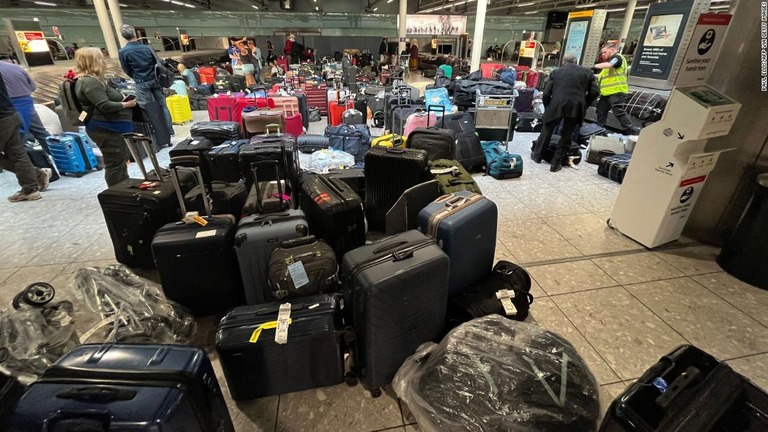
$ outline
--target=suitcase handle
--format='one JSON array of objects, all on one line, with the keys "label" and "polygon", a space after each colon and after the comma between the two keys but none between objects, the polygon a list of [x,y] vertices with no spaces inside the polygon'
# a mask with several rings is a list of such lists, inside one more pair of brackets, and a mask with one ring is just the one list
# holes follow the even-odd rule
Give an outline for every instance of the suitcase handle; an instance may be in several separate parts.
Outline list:
[{"label": "suitcase handle", "polygon": [[[269,160],[268,161],[252,162],[251,167],[254,181],[253,186],[256,192],[257,205],[260,211],[263,211],[263,203],[257,175],[257,169],[259,165],[273,165],[275,170],[275,176],[278,188],[278,192],[281,208],[285,206],[285,202],[283,198],[282,180],[280,174],[280,165],[278,160]],[[284,145],[281,145],[281,151],[285,154],[285,149]],[[286,159],[283,153],[283,159]],[[287,163],[286,168],[287,170]]]},{"label": "suitcase handle", "polygon": [[[426,110],[429,115],[430,111],[442,112],[441,119],[441,124],[443,128],[444,126],[444,120],[446,113],[446,107],[442,105],[431,105],[427,104],[427,108]],[[430,119],[428,115],[427,118],[427,127],[429,127],[429,123]]]},{"label": "suitcase handle", "polygon": [[444,195],[437,199],[434,203],[444,203],[445,207],[454,208],[462,205],[469,201],[469,198],[458,196],[451,194],[447,194],[449,195]]},{"label": "suitcase handle", "polygon": [[90,386],[86,387],[73,388],[57,393],[54,397],[61,399],[71,399],[80,401],[104,403],[116,401],[128,401],[134,399],[137,393],[136,391],[104,386]]},{"label": "suitcase handle", "polygon": [[281,244],[281,248],[285,249],[289,249],[307,245],[313,244],[317,242],[315,235],[307,235],[309,236],[283,241]]},{"label": "suitcase handle", "polygon": [[212,212],[208,198],[205,192],[205,185],[200,167],[200,158],[195,155],[186,155],[182,156],[175,156],[170,159],[169,167],[174,187],[180,204],[180,208],[183,215],[187,213],[184,196],[182,192],[178,172],[178,168],[192,168],[195,172],[198,182],[205,212],[208,217],[212,217]]},{"label": "suitcase handle", "polygon": [[160,166],[156,156],[151,146],[151,139],[141,134],[133,132],[122,134],[122,135],[127,146],[134,160],[137,164],[145,180],[150,181],[146,168],[137,146],[137,143],[141,143],[153,166],[159,182],[163,182]]},{"label": "suitcase handle", "polygon": [[277,131],[276,134],[276,135],[280,135],[281,133],[280,125],[275,123],[273,123],[265,125],[265,129],[266,135],[270,135],[270,129],[273,128]]},{"label": "suitcase handle", "polygon": [[408,241],[402,240],[398,241],[396,241],[391,243],[385,244],[377,248],[372,251],[373,254],[378,254],[390,251],[398,247],[408,244]]}]

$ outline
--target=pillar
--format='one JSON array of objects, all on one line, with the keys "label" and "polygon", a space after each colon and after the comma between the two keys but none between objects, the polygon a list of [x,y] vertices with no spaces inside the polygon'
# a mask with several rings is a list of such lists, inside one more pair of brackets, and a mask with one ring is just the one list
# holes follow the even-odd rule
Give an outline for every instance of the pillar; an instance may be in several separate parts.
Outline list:
[{"label": "pillar", "polygon": [[487,5],[487,0],[479,0],[477,3],[477,7],[474,31],[473,44],[471,56],[470,70],[475,71],[479,69],[480,61],[483,50],[484,24],[485,24]]},{"label": "pillar", "polygon": [[637,0],[628,0],[627,4],[623,23],[620,34],[620,47],[619,52],[622,52],[626,43],[626,39],[628,38],[628,34],[634,14]]},{"label": "pillar", "polygon": [[120,32],[120,28],[123,24],[122,15],[121,9],[119,4],[119,0],[108,0],[109,9],[117,36],[117,40],[122,48],[127,44],[127,40],[122,37]]},{"label": "pillar", "polygon": [[118,49],[115,38],[114,31],[111,25],[108,11],[106,6],[104,0],[93,0],[94,5],[99,23],[105,40],[107,50],[111,58],[118,58]]},{"label": "pillar", "polygon": [[407,0],[400,0],[399,5],[399,29],[398,34],[399,38],[398,51],[397,55],[399,56],[405,49],[405,39],[407,36]]}]

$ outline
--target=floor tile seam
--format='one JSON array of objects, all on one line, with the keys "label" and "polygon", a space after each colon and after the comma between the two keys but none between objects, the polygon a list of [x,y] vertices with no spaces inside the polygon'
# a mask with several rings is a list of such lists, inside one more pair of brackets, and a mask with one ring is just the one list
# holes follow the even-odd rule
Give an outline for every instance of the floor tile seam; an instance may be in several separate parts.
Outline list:
[{"label": "floor tile seam", "polygon": [[[687,277],[692,280],[692,281],[728,304],[752,320],[762,327],[768,329],[768,325],[764,324],[762,321],[755,318],[750,314],[743,310],[723,296],[714,291],[703,284],[700,283],[691,276]],[[701,275],[693,275],[696,276],[703,276]],[[714,274],[713,272],[708,274]]]},{"label": "floor tile seam", "polygon": [[682,269],[678,267],[673,263],[667,259],[665,257],[663,253],[659,253],[659,252],[655,250],[651,250],[650,252],[655,256],[657,257],[665,263],[687,276],[690,276]]},{"label": "floor tile seam", "polygon": [[278,432],[279,419],[280,411],[280,405],[282,397],[282,395],[278,395],[278,399],[276,404],[275,415],[274,423],[273,432]]},{"label": "floor tile seam", "polygon": [[[639,298],[633,294],[630,290],[623,286],[622,287],[630,296],[636,300],[655,316],[665,324],[677,334],[685,341],[692,346],[694,344],[687,338],[671,324],[652,309]],[[682,279],[681,277],[677,279]]]},{"label": "floor tile seam", "polygon": [[15,270],[4,279],[0,281],[0,286],[2,286],[4,285],[6,281],[10,279],[24,267],[17,267],[16,270]]},{"label": "floor tile seam", "polygon": [[397,400],[398,406],[400,413],[401,417],[401,421],[404,425],[405,423],[405,419],[403,405],[406,402],[402,401],[398,396]]},{"label": "floor tile seam", "polygon": [[[624,287],[620,284],[616,282],[616,285],[607,286],[603,287],[589,288],[581,290],[568,292],[556,293],[551,294],[547,293],[547,296],[551,298],[554,297],[558,297],[571,294],[578,294],[592,292],[611,288]],[[546,291],[542,286],[542,290]]]},{"label": "floor tile seam", "polygon": [[586,342],[590,346],[600,359],[619,380],[622,379],[621,375],[614,369],[598,349],[592,343],[581,330],[562,309],[557,303],[554,299],[552,302],[558,310],[578,333]]},{"label": "floor tile seam", "polygon": [[768,351],[764,352],[760,352],[741,356],[737,356],[732,358],[722,359],[719,361],[726,362],[737,360],[740,360],[749,358],[768,354]]}]

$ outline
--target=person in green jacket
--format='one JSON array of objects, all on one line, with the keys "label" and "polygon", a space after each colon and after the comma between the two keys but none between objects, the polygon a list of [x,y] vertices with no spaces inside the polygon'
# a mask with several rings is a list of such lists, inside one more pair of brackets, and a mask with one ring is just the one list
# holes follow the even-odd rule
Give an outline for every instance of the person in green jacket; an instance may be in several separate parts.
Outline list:
[{"label": "person in green jacket", "polygon": [[107,68],[104,57],[98,48],[89,47],[78,50],[75,55],[76,67],[78,78],[75,87],[75,93],[87,115],[85,121],[87,133],[100,149],[103,155],[105,168],[105,179],[108,187],[128,178],[127,164],[131,156],[123,137],[123,133],[133,132],[133,117],[132,108],[138,103],[135,99],[129,100],[119,91],[108,84],[105,74]]}]

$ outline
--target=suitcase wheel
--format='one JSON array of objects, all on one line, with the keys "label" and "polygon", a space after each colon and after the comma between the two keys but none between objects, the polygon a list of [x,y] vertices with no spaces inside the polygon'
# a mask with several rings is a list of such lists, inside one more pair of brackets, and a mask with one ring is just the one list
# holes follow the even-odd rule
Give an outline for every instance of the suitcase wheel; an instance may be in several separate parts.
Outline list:
[{"label": "suitcase wheel", "polygon": [[614,229],[616,228],[612,225],[611,219],[610,218],[606,220],[606,224],[609,228],[613,230]]},{"label": "suitcase wheel", "polygon": [[382,390],[379,388],[378,388],[370,391],[371,395],[373,398],[377,398],[381,396],[382,394]]},{"label": "suitcase wheel", "polygon": [[351,372],[347,372],[345,375],[345,383],[350,387],[355,387],[359,382],[358,378]]},{"label": "suitcase wheel", "polygon": [[[41,307],[52,301],[55,295],[55,290],[53,286],[44,282],[36,282],[26,287],[20,294],[20,299],[30,306]],[[14,302],[14,307],[18,309],[16,306],[16,302]]]}]

